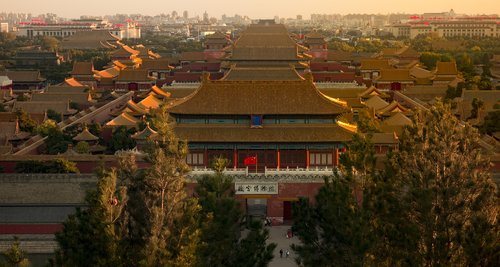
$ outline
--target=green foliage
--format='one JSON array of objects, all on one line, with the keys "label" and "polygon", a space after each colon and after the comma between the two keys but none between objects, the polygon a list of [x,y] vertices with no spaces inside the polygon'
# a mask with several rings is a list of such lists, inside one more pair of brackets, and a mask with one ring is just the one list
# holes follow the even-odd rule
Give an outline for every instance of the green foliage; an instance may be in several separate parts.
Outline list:
[{"label": "green foliage", "polygon": [[432,49],[432,45],[433,39],[431,36],[422,34],[417,36],[412,40],[411,41],[411,47],[418,51],[422,52],[427,51],[431,51]]},{"label": "green foliage", "polygon": [[11,267],[26,267],[31,266],[29,261],[27,258],[26,253],[20,246],[20,242],[18,237],[14,237],[14,241],[12,245],[5,251],[3,252],[4,258],[5,256],[6,262],[4,263],[0,262],[0,266]]},{"label": "green foliage", "polygon": [[449,86],[446,92],[445,99],[448,100],[452,100],[458,97],[461,97],[462,93],[462,91],[465,86],[463,82],[462,82],[458,84],[456,88]]},{"label": "green foliage", "polygon": [[238,201],[234,197],[233,180],[230,178],[219,173],[211,176],[203,176],[198,182],[195,191],[201,207],[201,244],[198,248],[197,254],[199,257],[198,266],[266,266],[272,260],[275,244],[265,245],[269,235],[260,223],[252,224],[248,235],[240,240],[241,231],[240,228],[242,216]]},{"label": "green foliage", "polygon": [[38,38],[31,39],[26,37],[16,36],[16,33],[8,33],[0,32],[0,47],[3,47],[0,51],[0,59],[6,60],[11,58],[15,56],[17,49],[23,47],[35,45],[40,43],[40,39]]},{"label": "green foliage", "polygon": [[79,173],[76,163],[69,161],[65,159],[54,159],[56,160],[44,161],[31,160],[25,161],[19,161],[16,165],[15,169],[16,173]]},{"label": "green foliage", "polygon": [[61,114],[51,109],[48,109],[47,112],[47,118],[56,122],[60,122],[62,121]]},{"label": "green foliage", "polygon": [[18,119],[20,130],[28,132],[33,133],[37,125],[37,123],[32,119],[31,118],[28,113],[27,113],[21,109],[19,109],[15,111],[16,117]]},{"label": "green foliage", "polygon": [[2,104],[0,104],[0,112],[5,112],[6,110],[4,105]]},{"label": "green foliage", "polygon": [[455,57],[457,65],[458,70],[464,72],[469,73],[473,73],[473,67],[474,63],[473,59],[468,53],[464,52],[464,53],[459,54]]},{"label": "green foliage", "polygon": [[68,73],[72,70],[72,64],[68,62],[62,62],[61,64],[57,65],[39,66],[40,71],[42,76],[46,78],[49,83],[55,84],[59,83],[64,82],[64,79],[68,77]]},{"label": "green foliage", "polygon": [[56,51],[58,46],[59,46],[60,41],[56,38],[54,37],[44,36],[42,40],[42,48],[49,51]]},{"label": "green foliage", "polygon": [[80,105],[78,103],[74,102],[70,102],[69,104],[69,108],[71,109],[80,110]]},{"label": "green foliage", "polygon": [[480,132],[484,134],[492,134],[496,132],[500,132],[500,110],[496,110],[491,112],[490,112],[485,116],[483,124],[479,127]]},{"label": "green foliage", "polygon": [[354,134],[352,141],[348,145],[347,152],[342,154],[339,161],[341,165],[340,168],[344,175],[358,181],[363,184],[369,175],[375,172],[376,161],[375,154],[374,146],[371,142],[371,134]]},{"label": "green foliage", "polygon": [[306,199],[301,199],[294,208],[295,222],[293,226],[293,230],[297,235],[301,242],[297,245],[292,245],[292,249],[298,254],[297,262],[303,266],[362,266],[364,261],[364,257],[367,247],[365,243],[365,235],[366,231],[361,214],[361,210],[355,198],[352,193],[353,189],[353,183],[341,177],[337,177],[332,179],[325,179],[325,185],[321,188],[316,196],[314,205],[309,203]]},{"label": "green foliage", "polygon": [[135,133],[135,129],[128,129],[124,126],[118,126],[114,131],[111,139],[108,143],[108,149],[112,151],[128,150],[133,148],[137,145],[136,144],[135,140],[131,138],[131,134]]},{"label": "green foliage", "polygon": [[[64,232],[58,236],[62,252],[56,261],[67,266],[127,266],[194,266],[197,262],[195,252],[199,243],[200,232],[199,227],[200,207],[195,199],[188,198],[185,190],[185,175],[189,169],[184,160],[187,152],[187,144],[178,140],[170,129],[165,118],[166,113],[159,113],[155,126],[163,136],[159,142],[149,144],[147,161],[151,164],[146,170],[138,170],[133,154],[127,154],[119,158],[119,170],[100,171],[102,179],[95,196],[87,201],[90,208],[88,213],[70,219],[67,223],[74,226],[70,232]],[[99,239],[91,240],[94,234],[99,235]],[[86,258],[90,260],[81,261]]]},{"label": "green foliage", "polygon": [[479,115],[480,110],[484,107],[484,103],[483,101],[476,98],[473,98],[471,105],[472,105],[471,114],[469,118],[470,119],[477,119]]},{"label": "green foliage", "polygon": [[125,190],[117,185],[117,177],[115,172],[99,172],[100,178],[96,190],[90,191],[85,198],[86,208],[78,208],[75,214],[69,216],[67,220],[63,223],[64,227],[62,232],[56,234],[56,239],[59,245],[59,251],[56,253],[57,257],[53,265],[60,266],[121,266],[119,261],[118,240],[114,223],[120,217],[125,201]]},{"label": "green foliage", "polygon": [[403,43],[398,41],[382,41],[377,39],[355,38],[355,40],[349,42],[336,39],[334,39],[328,43],[329,49],[334,50],[338,50],[348,52],[367,52],[376,53],[380,52],[385,48],[399,48],[403,46]]},{"label": "green foliage", "polygon": [[380,125],[379,121],[378,121],[370,110],[363,110],[358,114],[357,126],[360,132],[365,133],[377,133],[381,132]]},{"label": "green foliage", "polygon": [[329,49],[334,50],[342,51],[347,52],[354,52],[355,50],[355,48],[346,42],[341,41],[337,40],[334,40],[328,43],[328,45]]},{"label": "green foliage", "polygon": [[43,137],[44,137],[48,136],[51,131],[55,131],[58,127],[56,122],[54,120],[48,119],[41,124],[39,125],[35,128],[35,132]]},{"label": "green foliage", "polygon": [[90,151],[90,146],[87,142],[83,141],[79,141],[75,147],[75,151],[78,153],[83,154],[88,154]]},{"label": "green foliage", "polygon": [[98,49],[96,50],[69,50],[68,52],[70,55],[71,59],[75,62],[89,62],[89,61],[93,62],[94,66],[94,68],[98,70],[102,70],[111,60],[111,54],[109,50],[104,50]]},{"label": "green foliage", "polygon": [[69,136],[63,133],[59,127],[58,126],[54,128],[47,128],[48,130],[47,139],[45,140],[46,150],[47,153],[53,155],[60,154],[66,152],[68,148],[68,145],[72,144],[72,141],[71,136]]},{"label": "green foliage", "polygon": [[20,93],[16,99],[16,101],[18,101],[23,102],[28,101],[28,96],[27,98],[26,94],[22,93]]},{"label": "green foliage", "polygon": [[255,221],[250,224],[250,230],[248,234],[245,238],[241,240],[238,248],[238,252],[236,258],[231,266],[253,267],[268,266],[270,262],[273,258],[273,252],[277,245],[273,243],[266,245],[266,241],[269,237],[269,230],[262,227],[262,223],[259,221]]},{"label": "green foliage", "polygon": [[229,166],[231,163],[231,161],[227,159],[220,155],[212,159],[211,166],[211,168],[217,173],[215,174],[221,175],[225,168]]},{"label": "green foliage", "polygon": [[[497,189],[491,178],[489,160],[483,157],[478,144],[479,137],[475,129],[467,124],[461,125],[452,113],[449,107],[438,100],[430,109],[418,114],[412,126],[406,128],[400,138],[399,149],[388,154],[385,168],[381,170],[375,169],[374,153],[369,138],[355,135],[348,152],[341,157],[342,177],[327,182],[318,194],[314,206],[303,199],[296,208],[294,228],[302,244],[294,247],[299,256],[298,260],[305,266],[490,266],[494,266],[499,261],[500,249],[498,245],[500,230],[498,222],[499,201]],[[355,197],[361,189],[363,194],[362,204],[358,203]]]},{"label": "green foliage", "polygon": [[450,55],[432,52],[423,52],[422,54],[421,52],[420,60],[428,70],[432,70],[436,67],[436,63],[439,62],[448,62],[453,61],[453,59]]},{"label": "green foliage", "polygon": [[[414,264],[426,266],[462,266],[470,264],[472,255],[466,251],[482,250],[485,256],[497,255],[497,259],[491,257],[483,258],[484,266],[493,266],[498,260],[498,247],[491,247],[491,237],[498,239],[498,228],[496,220],[498,215],[498,192],[490,177],[488,160],[482,157],[478,144],[478,133],[468,124],[461,126],[451,112],[450,107],[439,101],[430,110],[425,112],[420,121],[405,130],[400,140],[399,151],[389,157],[387,169],[391,170],[391,175],[400,179],[405,185],[405,190],[399,199],[406,208],[403,215],[406,221],[406,225],[416,231],[415,240],[417,245],[409,253],[410,258],[419,260]],[[472,244],[483,244],[479,247],[468,247]],[[474,229],[478,229],[476,233],[467,233]],[[464,236],[471,238],[465,242]]]}]

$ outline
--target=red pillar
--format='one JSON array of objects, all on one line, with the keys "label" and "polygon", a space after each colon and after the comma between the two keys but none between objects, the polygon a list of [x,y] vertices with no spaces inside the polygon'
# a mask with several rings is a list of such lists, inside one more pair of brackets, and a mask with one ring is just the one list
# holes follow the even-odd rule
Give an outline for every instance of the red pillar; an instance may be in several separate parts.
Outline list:
[{"label": "red pillar", "polygon": [[306,149],[306,168],[309,168],[310,157],[310,153],[308,149]]},{"label": "red pillar", "polygon": [[235,148],[233,151],[233,167],[236,168],[237,168],[237,151]]},{"label": "red pillar", "polygon": [[281,168],[280,167],[280,151],[278,148],[277,153],[277,169]]}]

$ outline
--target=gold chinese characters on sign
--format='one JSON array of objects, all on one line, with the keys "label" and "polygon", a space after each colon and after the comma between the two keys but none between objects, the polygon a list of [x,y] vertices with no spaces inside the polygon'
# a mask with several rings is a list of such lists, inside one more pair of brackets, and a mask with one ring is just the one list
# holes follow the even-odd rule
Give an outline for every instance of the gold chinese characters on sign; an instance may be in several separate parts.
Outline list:
[{"label": "gold chinese characters on sign", "polygon": [[235,185],[235,190],[236,194],[278,194],[278,183],[249,182],[249,183],[240,182],[236,182]]}]

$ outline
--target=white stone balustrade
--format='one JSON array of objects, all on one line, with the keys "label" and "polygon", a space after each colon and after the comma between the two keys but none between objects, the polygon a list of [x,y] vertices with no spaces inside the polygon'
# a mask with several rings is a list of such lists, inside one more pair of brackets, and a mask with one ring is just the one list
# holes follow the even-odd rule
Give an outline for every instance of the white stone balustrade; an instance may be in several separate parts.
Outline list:
[{"label": "white stone balustrade", "polygon": [[[269,168],[265,167],[263,172],[258,172],[256,173],[247,167],[245,168],[228,168],[224,169],[223,173],[227,175],[240,176],[265,175],[263,176],[278,176],[282,175],[291,176],[329,176],[334,174],[337,169],[336,168],[326,167],[300,168]],[[193,176],[210,175],[215,173],[212,169],[204,167],[200,168],[198,167],[193,167],[190,174]]]}]

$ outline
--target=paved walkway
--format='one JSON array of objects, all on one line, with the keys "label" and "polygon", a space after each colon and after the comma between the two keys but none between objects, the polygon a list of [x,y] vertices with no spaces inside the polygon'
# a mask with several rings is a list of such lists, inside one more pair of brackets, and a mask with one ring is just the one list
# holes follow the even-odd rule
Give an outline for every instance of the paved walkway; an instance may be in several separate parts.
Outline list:
[{"label": "paved walkway", "polygon": [[[295,262],[294,257],[295,259],[295,254],[290,247],[291,244],[298,243],[299,241],[297,237],[293,237],[289,239],[286,236],[287,229],[291,228],[291,226],[288,225],[284,226],[276,226],[266,227],[269,231],[270,236],[268,240],[269,243],[276,243],[277,246],[274,252],[274,260],[270,263],[269,267],[294,267],[299,266]],[[283,254],[283,258],[280,258],[279,252],[282,248],[284,252]],[[290,256],[286,259],[285,253],[287,250],[290,252]]]}]

